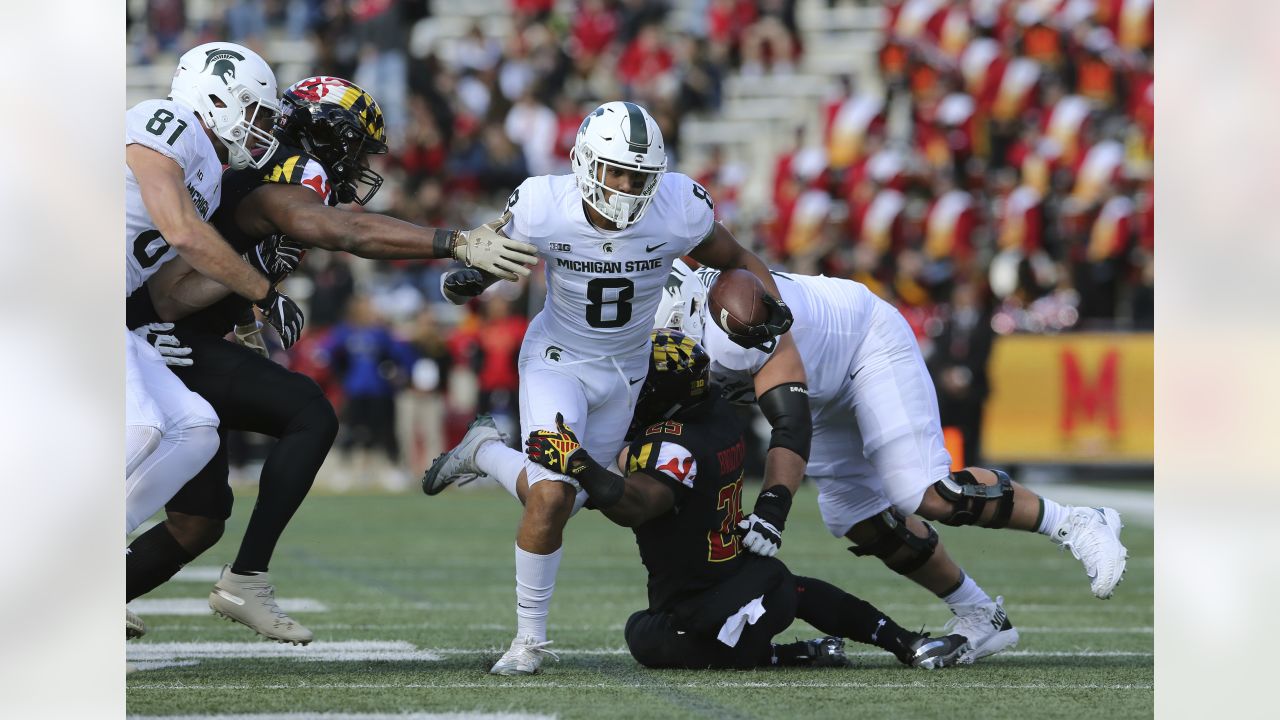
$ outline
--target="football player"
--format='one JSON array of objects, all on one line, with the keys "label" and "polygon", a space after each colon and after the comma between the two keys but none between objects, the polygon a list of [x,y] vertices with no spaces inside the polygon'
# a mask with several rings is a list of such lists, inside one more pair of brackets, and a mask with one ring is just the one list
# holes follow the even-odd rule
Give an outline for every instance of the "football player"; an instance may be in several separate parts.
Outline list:
[{"label": "football player", "polygon": [[[250,305],[177,261],[158,273],[128,303],[130,327],[147,326],[157,349],[168,357],[182,383],[208,400],[221,416],[223,438],[227,428],[253,431],[279,438],[263,466],[258,497],[236,559],[224,569],[209,598],[211,609],[276,641],[307,644],[313,633],[278,608],[267,567],[279,537],[308,492],[337,432],[338,421],[330,404],[313,380],[269,361]],[[367,166],[367,154],[387,152],[381,109],[371,96],[345,79],[321,76],[304,79],[285,91],[281,121],[273,136],[279,146],[261,167],[228,171],[224,179],[224,203],[212,220],[233,246],[276,283],[297,266],[305,246],[348,251],[365,257],[422,259],[452,256],[511,278],[526,274],[535,260],[531,246],[501,237],[487,226],[468,232],[434,230],[378,214],[347,212],[334,206],[343,203],[365,204],[378,190],[382,179]],[[232,506],[225,445],[220,445],[214,458],[166,504],[166,520],[133,541],[127,560],[127,601],[152,590],[219,539]],[[222,340],[234,325],[239,344]]]},{"label": "football player", "polygon": [[[179,255],[194,268],[262,307],[282,331],[295,332],[303,320],[294,302],[274,291],[265,277],[237,255],[206,221],[219,205],[223,161],[242,168],[253,163],[251,149],[272,146],[269,130],[278,110],[276,80],[269,66],[253,51],[233,43],[217,42],[197,46],[180,57],[168,99],[144,101],[126,111],[126,296]],[[173,375],[153,347],[126,330],[126,533],[131,532],[168,499],[209,460],[216,447],[218,418],[208,403],[186,389]]]},{"label": "football player", "polygon": [[[1004,610],[1002,598],[991,599],[947,554],[933,528],[920,517],[953,526],[968,525],[1026,530],[1043,534],[1081,559],[1096,597],[1109,598],[1124,574],[1127,552],[1119,539],[1122,523],[1114,509],[1064,506],[1033,493],[998,470],[972,467],[954,472],[943,440],[935,391],[914,337],[902,315],[859,282],[778,272],[778,285],[795,318],[793,333],[810,381],[813,434],[808,474],[817,482],[822,517],[833,536],[851,539],[855,556],[876,555],[890,568],[929,589],[945,601],[954,615],[948,627],[968,637],[972,646],[963,659],[966,663],[1015,645],[1019,636]],[[758,378],[772,361],[767,350],[745,348],[716,322],[706,322],[705,296],[719,272],[705,267],[694,271],[682,261],[676,263],[655,324],[680,328],[703,343],[712,359],[712,374],[732,402],[750,403],[758,392]]]},{"label": "football player", "polygon": [[[662,133],[648,112],[632,102],[607,102],[588,114],[581,123],[571,155],[572,175],[530,177],[509,196],[505,234],[534,243],[546,263],[547,301],[525,335],[519,360],[521,433],[555,429],[557,413],[579,431],[584,447],[595,457],[614,458],[621,448],[647,368],[651,324],[672,260],[687,254],[712,267],[747,269],[776,296],[777,289],[763,261],[739,245],[725,227],[714,220],[713,203],[706,190],[683,174],[667,172]],[[484,441],[499,437],[491,417],[479,416],[459,445],[438,457],[423,477],[423,491],[432,496],[452,483],[486,473],[526,503],[515,543],[517,634],[509,649],[490,671],[496,675],[524,675],[536,672],[546,651],[546,617],[562,552],[562,532],[568,520],[585,499],[573,478],[529,461],[520,451]],[[768,555],[776,551],[792,495],[802,479],[808,450],[807,413],[803,393],[789,393],[785,407],[804,427],[778,433],[766,459],[765,486],[751,517],[746,542]],[[770,370],[778,381],[803,389],[803,366],[786,331],[791,319],[784,304],[774,304],[766,332],[777,341],[779,357],[791,359]],[[452,300],[476,294],[489,279],[473,271],[444,280]]]},{"label": "football player", "polygon": [[[740,541],[744,440],[738,415],[710,382],[709,357],[699,344],[676,330],[654,330],[648,372],[638,400],[633,425],[638,429],[617,463],[628,470],[625,479],[604,469],[583,449],[572,430],[558,417],[556,430],[534,430],[527,439],[526,452],[533,462],[575,478],[589,496],[593,506],[617,524],[633,529],[648,579],[649,608],[631,615],[624,630],[628,648],[639,663],[652,668],[745,668],[778,665],[843,665],[843,638],[878,646],[913,668],[936,669],[954,663],[968,645],[961,635],[932,638],[905,630],[874,606],[821,580],[792,575],[780,560],[746,552]],[[821,640],[772,645],[771,639],[797,619],[807,621],[829,636]]]}]

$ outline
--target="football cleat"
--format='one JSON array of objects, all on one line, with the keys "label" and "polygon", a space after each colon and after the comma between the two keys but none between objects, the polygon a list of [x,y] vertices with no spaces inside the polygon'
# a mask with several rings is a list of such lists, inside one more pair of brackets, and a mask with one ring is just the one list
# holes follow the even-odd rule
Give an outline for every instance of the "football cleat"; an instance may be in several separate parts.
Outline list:
[{"label": "football cleat", "polygon": [[[775,654],[778,658],[778,665],[809,667],[848,667],[850,663],[845,653],[845,642],[843,638],[828,636],[822,638],[800,641],[782,646],[775,646]],[[793,651],[785,654],[776,652],[783,647]]]},{"label": "football cleat", "polygon": [[552,641],[537,641],[531,636],[515,637],[507,652],[491,667],[490,674],[507,676],[530,675],[538,672],[544,655],[549,656],[558,661],[558,656],[546,648]]},{"label": "football cleat", "polygon": [[944,632],[962,635],[968,640],[970,647],[959,657],[959,662],[969,664],[979,659],[1016,646],[1019,639],[1019,632],[1012,625],[1003,607],[1003,597],[997,597],[995,601],[987,603],[978,603],[953,609],[955,616],[944,625]]},{"label": "football cleat", "polygon": [[1123,526],[1118,512],[1110,508],[1083,508],[1072,508],[1067,518],[1053,533],[1051,538],[1055,544],[1070,550],[1074,557],[1081,561],[1091,582],[1091,588],[1095,596],[1101,599],[1109,598],[1123,577],[1126,568],[1127,550],[1120,541],[1119,536]]},{"label": "football cleat", "polygon": [[279,642],[306,645],[312,641],[313,633],[285,613],[277,604],[269,574],[264,572],[251,576],[243,576],[231,572],[230,565],[225,565],[220,578],[209,595],[209,605],[215,614],[246,626],[263,636]]},{"label": "football cleat", "polygon": [[146,634],[146,627],[141,618],[126,608],[126,640],[140,638]]},{"label": "football cleat", "polygon": [[913,668],[932,670],[953,666],[969,648],[969,643],[963,635],[952,634],[937,638],[930,637],[926,632],[897,653],[899,660]]},{"label": "football cleat", "polygon": [[422,478],[422,490],[426,495],[434,496],[453,484],[463,485],[485,475],[474,462],[477,452],[481,446],[488,442],[504,440],[490,414],[480,414],[470,424],[465,435],[458,445],[436,457]]}]

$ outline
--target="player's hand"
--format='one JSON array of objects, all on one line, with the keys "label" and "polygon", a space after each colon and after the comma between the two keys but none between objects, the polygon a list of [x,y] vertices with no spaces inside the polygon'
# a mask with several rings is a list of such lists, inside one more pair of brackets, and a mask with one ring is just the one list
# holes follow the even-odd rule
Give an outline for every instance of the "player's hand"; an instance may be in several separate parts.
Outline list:
[{"label": "player's hand", "polygon": [[253,303],[265,314],[268,323],[277,331],[285,348],[291,347],[299,338],[305,322],[304,314],[298,305],[287,296],[280,293],[273,288],[266,297]]},{"label": "player's hand", "polygon": [[483,293],[497,278],[491,274],[475,268],[463,268],[444,274],[441,279],[441,292],[448,301],[456,305],[462,305]]},{"label": "player's hand", "polygon": [[184,367],[193,365],[193,360],[188,357],[192,352],[191,348],[184,346],[178,338],[170,333],[174,327],[174,323],[152,323],[135,329],[133,332],[143,338],[149,344],[156,348],[168,366]]},{"label": "player's hand", "polygon": [[512,213],[508,210],[499,218],[472,230],[459,232],[453,251],[453,256],[464,264],[493,274],[504,280],[514,281],[529,275],[531,267],[537,262],[536,249],[533,245],[508,238],[498,231],[511,220]]},{"label": "player's hand", "polygon": [[262,334],[262,324],[254,319],[250,319],[248,323],[237,324],[234,328],[234,333],[237,343],[251,350],[265,358],[270,359],[270,354]]},{"label": "player's hand", "polygon": [[241,257],[265,275],[273,286],[298,267],[306,252],[306,247],[289,239],[283,235],[275,235],[260,243]]},{"label": "player's hand", "polygon": [[531,432],[526,442],[526,453],[530,460],[557,473],[573,476],[575,468],[580,471],[583,465],[574,463],[575,455],[583,450],[575,434],[564,422],[562,413],[557,413],[556,420],[557,430],[536,430]]},{"label": "player's hand", "polygon": [[738,529],[743,546],[752,553],[765,557],[773,557],[779,550],[782,543],[781,530],[768,521],[761,518],[753,513],[738,523]]},{"label": "player's hand", "polygon": [[771,557],[779,551],[782,543],[781,533],[785,528],[785,521],[792,503],[791,491],[785,485],[775,485],[763,491],[758,498],[753,513],[738,523],[738,530],[742,538],[742,544],[751,552],[766,557]]}]

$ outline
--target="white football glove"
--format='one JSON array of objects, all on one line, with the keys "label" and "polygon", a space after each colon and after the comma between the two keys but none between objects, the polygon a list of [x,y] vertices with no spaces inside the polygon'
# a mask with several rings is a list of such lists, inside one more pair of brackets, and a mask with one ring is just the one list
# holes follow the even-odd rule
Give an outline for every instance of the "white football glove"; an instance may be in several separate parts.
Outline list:
[{"label": "white football glove", "polygon": [[234,327],[234,333],[237,343],[255,352],[265,358],[270,359],[270,354],[262,335],[262,323],[251,316],[248,320]]},{"label": "white football glove", "polygon": [[530,269],[537,261],[535,246],[508,238],[498,231],[511,220],[512,213],[508,210],[498,219],[471,230],[459,232],[453,251],[453,257],[464,264],[493,274],[504,280],[515,281],[530,274]]},{"label": "white football glove", "polygon": [[152,323],[132,330],[149,344],[155,347],[164,360],[166,365],[183,367],[193,365],[193,360],[188,357],[192,352],[191,348],[184,346],[178,338],[170,333],[174,327],[174,323]]},{"label": "white football glove", "polygon": [[743,546],[752,553],[765,557],[772,557],[779,551],[782,541],[780,530],[771,523],[754,514],[752,514],[738,523],[739,532],[742,536],[741,541]]}]

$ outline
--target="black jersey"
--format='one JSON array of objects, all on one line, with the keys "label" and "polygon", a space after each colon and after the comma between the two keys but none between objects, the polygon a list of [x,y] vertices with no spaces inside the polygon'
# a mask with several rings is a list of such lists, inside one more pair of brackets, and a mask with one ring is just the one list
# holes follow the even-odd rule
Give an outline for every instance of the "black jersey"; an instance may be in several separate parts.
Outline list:
[{"label": "black jersey", "polygon": [[[268,238],[251,236],[242,231],[235,219],[240,203],[254,190],[265,184],[274,183],[306,186],[315,191],[327,205],[335,206],[336,200],[325,169],[314,159],[297,148],[281,145],[263,168],[248,168],[226,171],[223,176],[222,202],[209,221],[239,254],[243,254]],[[174,329],[180,334],[195,333],[225,335],[244,314],[250,304],[248,300],[233,294],[178,321]],[[139,288],[126,302],[126,321],[129,328],[160,321],[144,288]]]},{"label": "black jersey", "polygon": [[717,395],[695,411],[644,429],[630,445],[627,473],[643,471],[670,486],[676,497],[672,510],[633,529],[643,562],[649,572],[648,592],[651,611],[663,611],[735,575],[747,558],[735,529],[742,518],[741,508],[744,447],[741,422],[729,404]]}]

